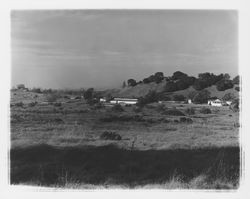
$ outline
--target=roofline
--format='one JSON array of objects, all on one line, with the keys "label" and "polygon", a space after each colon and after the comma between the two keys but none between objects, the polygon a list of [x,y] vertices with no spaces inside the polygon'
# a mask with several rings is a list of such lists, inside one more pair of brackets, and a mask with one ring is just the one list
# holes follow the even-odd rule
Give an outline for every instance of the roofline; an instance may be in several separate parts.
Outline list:
[{"label": "roofline", "polygon": [[137,101],[139,99],[126,98],[114,98],[114,100],[123,100],[126,101],[124,100],[131,101]]}]

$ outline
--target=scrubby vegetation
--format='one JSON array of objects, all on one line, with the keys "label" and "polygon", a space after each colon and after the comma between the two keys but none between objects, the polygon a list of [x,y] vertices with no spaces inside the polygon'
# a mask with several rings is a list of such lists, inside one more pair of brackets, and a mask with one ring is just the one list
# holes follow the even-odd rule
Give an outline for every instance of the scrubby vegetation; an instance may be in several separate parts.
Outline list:
[{"label": "scrubby vegetation", "polygon": [[102,133],[100,137],[100,139],[107,140],[121,140],[122,139],[120,135],[119,134],[115,132],[110,132],[106,131]]},{"label": "scrubby vegetation", "polygon": [[195,114],[195,110],[192,106],[191,108],[188,108],[184,111],[189,115],[194,115]]},{"label": "scrubby vegetation", "polygon": [[185,114],[179,110],[175,108],[170,109],[166,110],[162,113],[166,115],[179,116],[185,116]]},{"label": "scrubby vegetation", "polygon": [[200,113],[205,114],[211,114],[212,113],[211,109],[204,107],[202,109],[201,107]]},{"label": "scrubby vegetation", "polygon": [[123,107],[119,104],[115,104],[111,109],[113,110],[111,111],[119,112],[123,112],[124,111]]}]

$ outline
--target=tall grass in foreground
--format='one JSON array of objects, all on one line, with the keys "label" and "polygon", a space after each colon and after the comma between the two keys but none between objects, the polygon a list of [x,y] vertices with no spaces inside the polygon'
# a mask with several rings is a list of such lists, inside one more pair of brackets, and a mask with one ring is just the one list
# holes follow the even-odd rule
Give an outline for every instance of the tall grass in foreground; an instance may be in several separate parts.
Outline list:
[{"label": "tall grass in foreground", "polygon": [[111,145],[99,147],[87,147],[75,148],[71,147],[57,148],[47,145],[41,145],[32,147],[20,148],[16,148],[11,151],[11,184],[25,184],[43,186],[48,187],[75,188],[79,189],[84,188],[152,188],[175,189],[236,189],[239,185],[239,148],[235,147],[196,149],[188,150],[184,149],[170,150],[152,150],[142,151],[121,149]]}]

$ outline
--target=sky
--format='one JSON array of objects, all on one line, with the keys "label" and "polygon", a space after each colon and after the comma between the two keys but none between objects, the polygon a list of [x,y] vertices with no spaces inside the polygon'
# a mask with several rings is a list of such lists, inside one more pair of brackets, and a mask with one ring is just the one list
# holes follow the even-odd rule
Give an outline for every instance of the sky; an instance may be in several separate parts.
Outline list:
[{"label": "sky", "polygon": [[27,87],[54,88],[60,89],[67,88],[114,88],[121,87],[123,81],[133,78],[138,81],[156,72],[163,72],[165,76],[171,76],[176,70],[195,76],[203,72],[211,72],[215,74],[229,73],[232,78],[238,74],[238,19],[237,12],[232,10],[106,10],[15,10],[11,14],[11,50],[12,58],[11,80],[12,86],[22,83]]}]

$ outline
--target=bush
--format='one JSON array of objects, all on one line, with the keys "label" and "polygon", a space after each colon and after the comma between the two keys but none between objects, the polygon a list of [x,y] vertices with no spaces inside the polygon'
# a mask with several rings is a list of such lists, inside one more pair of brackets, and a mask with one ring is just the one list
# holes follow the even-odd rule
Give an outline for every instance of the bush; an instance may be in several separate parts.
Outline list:
[{"label": "bush", "polygon": [[124,111],[123,107],[119,104],[115,104],[111,109],[112,111],[119,112],[123,112]]},{"label": "bush", "polygon": [[23,107],[24,106],[23,102],[19,102],[14,105],[18,107]]},{"label": "bush", "polygon": [[59,107],[63,104],[59,102],[52,104],[57,107]]},{"label": "bush", "polygon": [[187,123],[192,123],[194,121],[190,118],[186,117],[181,117],[180,120],[180,122]]},{"label": "bush", "polygon": [[192,106],[191,108],[187,108],[185,112],[189,115],[194,115],[195,114],[195,110]]},{"label": "bush", "polygon": [[93,108],[94,110],[101,109],[105,107],[102,103],[99,102],[95,104]]},{"label": "bush", "polygon": [[166,115],[179,116],[184,116],[186,115],[179,110],[175,108],[173,108],[171,109],[166,110],[162,113]]},{"label": "bush", "polygon": [[32,102],[28,104],[29,107],[33,107],[38,103],[36,102]]},{"label": "bush", "polygon": [[226,94],[221,98],[226,101],[233,100],[236,98],[234,94],[232,93],[228,93]]},{"label": "bush", "polygon": [[186,98],[182,95],[174,95],[173,97],[174,101],[185,101]]},{"label": "bush", "polygon": [[239,99],[235,99],[229,107],[229,108],[235,112],[239,111]]},{"label": "bush", "polygon": [[235,90],[239,92],[240,91],[240,87],[235,87]]},{"label": "bush", "polygon": [[164,104],[159,104],[156,108],[157,111],[160,112],[164,111],[166,108]]},{"label": "bush", "polygon": [[137,112],[142,112],[142,108],[140,107],[134,107],[133,110],[134,112],[139,113]]},{"label": "bush", "polygon": [[119,134],[115,132],[110,132],[106,131],[102,133],[100,137],[100,139],[107,140],[121,140],[122,138]]},{"label": "bush", "polygon": [[211,114],[212,113],[211,109],[204,107],[200,110],[200,113],[205,114]]},{"label": "bush", "polygon": [[55,93],[50,94],[46,95],[46,100],[49,102],[56,102],[59,97],[60,96]]},{"label": "bush", "polygon": [[41,89],[39,88],[33,88],[29,91],[36,93],[42,93]]},{"label": "bush", "polygon": [[135,122],[143,122],[145,121],[142,115],[114,115],[113,114],[100,118],[101,123],[102,122],[132,122],[130,121]]}]

